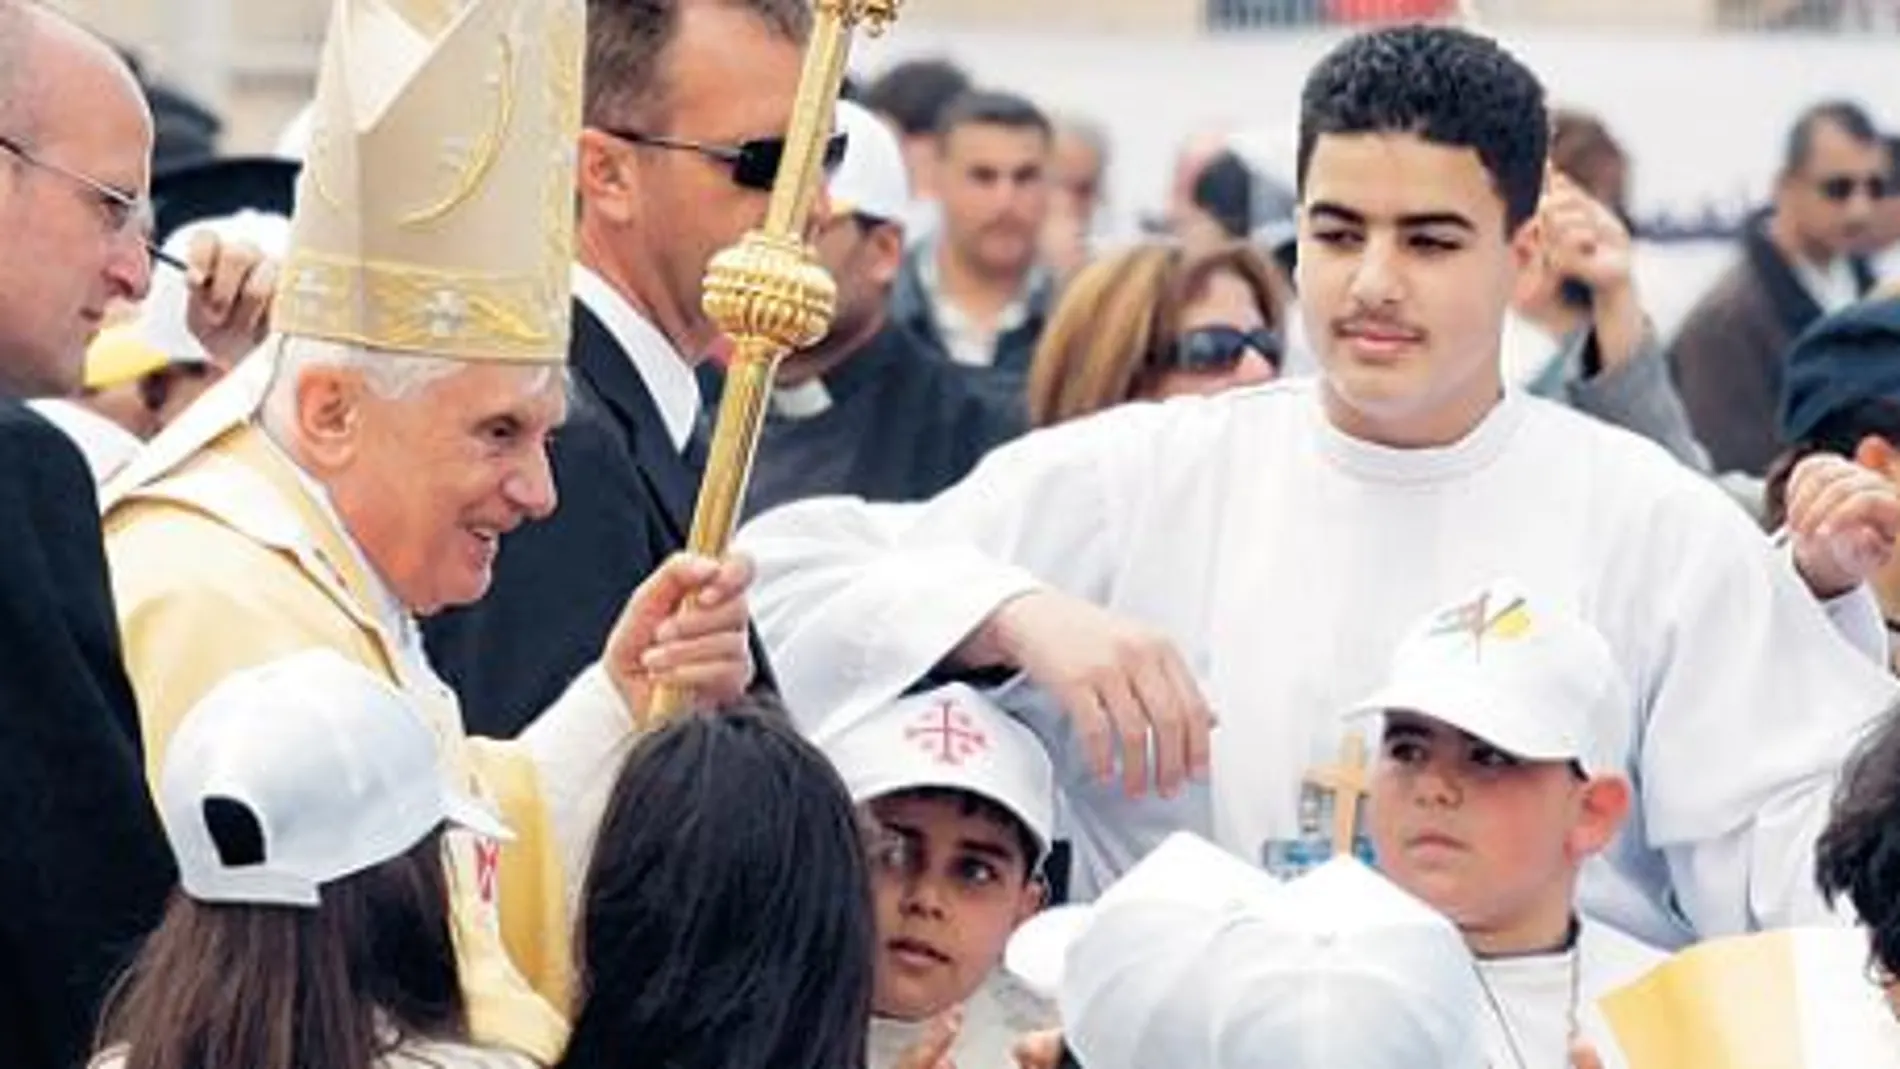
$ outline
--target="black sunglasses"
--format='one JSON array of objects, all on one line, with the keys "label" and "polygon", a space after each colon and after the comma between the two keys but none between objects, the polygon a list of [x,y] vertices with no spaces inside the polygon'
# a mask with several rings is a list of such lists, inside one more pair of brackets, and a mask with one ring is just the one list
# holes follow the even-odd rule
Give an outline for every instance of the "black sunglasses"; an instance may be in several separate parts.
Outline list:
[{"label": "black sunglasses", "polygon": [[1832,202],[1843,203],[1851,200],[1857,190],[1864,190],[1869,200],[1878,201],[1884,199],[1888,191],[1887,181],[1884,177],[1876,175],[1863,177],[1845,176],[1835,176],[1824,178],[1817,182],[1817,187],[1823,197]]},{"label": "black sunglasses", "polygon": [[[785,139],[781,137],[755,139],[734,145],[701,142],[614,128],[600,127],[601,132],[630,144],[676,150],[691,151],[728,165],[734,185],[750,190],[770,192],[775,184],[785,152]],[[848,142],[847,135],[841,132],[831,136],[825,144],[822,165],[826,175],[832,174],[843,161]]]},{"label": "black sunglasses", "polygon": [[1283,346],[1277,333],[1264,327],[1247,330],[1226,326],[1209,326],[1185,332],[1161,363],[1165,366],[1191,372],[1225,372],[1238,365],[1248,351],[1256,352],[1277,370],[1282,366]]}]

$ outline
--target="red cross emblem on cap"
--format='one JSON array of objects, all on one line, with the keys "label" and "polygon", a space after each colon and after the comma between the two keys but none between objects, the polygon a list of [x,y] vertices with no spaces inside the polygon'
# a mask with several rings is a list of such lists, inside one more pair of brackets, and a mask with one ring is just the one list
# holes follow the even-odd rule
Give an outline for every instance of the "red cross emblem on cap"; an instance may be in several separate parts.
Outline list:
[{"label": "red cross emblem on cap", "polygon": [[990,744],[988,739],[967,714],[960,711],[952,702],[946,701],[934,707],[905,732],[905,740],[917,745],[939,763],[957,766],[987,750]]}]

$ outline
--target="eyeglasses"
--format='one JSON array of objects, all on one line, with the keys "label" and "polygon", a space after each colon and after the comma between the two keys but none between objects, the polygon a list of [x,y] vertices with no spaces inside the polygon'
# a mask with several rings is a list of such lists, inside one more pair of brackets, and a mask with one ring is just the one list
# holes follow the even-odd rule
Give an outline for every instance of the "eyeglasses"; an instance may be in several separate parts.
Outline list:
[{"label": "eyeglasses", "polygon": [[136,235],[147,252],[155,260],[182,271],[187,269],[182,262],[158,249],[149,239],[155,224],[155,213],[151,200],[129,194],[86,175],[43,159],[10,138],[0,136],[0,147],[27,165],[63,179],[92,196],[105,222],[108,236],[115,238]]},{"label": "eyeglasses", "polygon": [[1248,351],[1256,352],[1277,370],[1282,365],[1283,345],[1277,333],[1265,327],[1245,330],[1229,326],[1211,326],[1188,331],[1180,337],[1173,348],[1160,363],[1164,366],[1191,372],[1224,372],[1238,365]]},{"label": "eyeglasses", "polygon": [[1844,203],[1852,199],[1857,191],[1864,191],[1869,200],[1878,201],[1884,199],[1888,191],[1886,178],[1878,175],[1860,176],[1837,175],[1820,179],[1815,185],[1825,199],[1837,203]]},{"label": "eyeglasses", "polygon": [[[600,126],[599,131],[629,144],[695,152],[727,165],[735,185],[750,190],[770,192],[775,184],[785,152],[785,138],[778,137],[750,140],[734,145],[701,142]],[[842,163],[848,143],[847,134],[837,132],[825,143],[822,167],[828,176]]]}]

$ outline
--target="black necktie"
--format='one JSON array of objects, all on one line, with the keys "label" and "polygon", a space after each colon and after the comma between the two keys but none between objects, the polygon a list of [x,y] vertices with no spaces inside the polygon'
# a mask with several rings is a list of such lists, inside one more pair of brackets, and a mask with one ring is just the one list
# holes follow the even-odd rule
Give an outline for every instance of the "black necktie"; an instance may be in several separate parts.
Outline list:
[{"label": "black necktie", "polygon": [[709,457],[711,430],[704,419],[696,421],[695,426],[681,452],[682,461],[694,477],[696,483],[703,476]]}]

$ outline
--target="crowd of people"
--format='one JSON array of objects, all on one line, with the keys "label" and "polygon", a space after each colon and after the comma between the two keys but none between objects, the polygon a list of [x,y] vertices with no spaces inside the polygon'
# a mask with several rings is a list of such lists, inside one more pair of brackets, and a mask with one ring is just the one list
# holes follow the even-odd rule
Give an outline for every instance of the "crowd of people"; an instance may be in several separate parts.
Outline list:
[{"label": "crowd of people", "polygon": [[[1134,236],[1101,224],[1112,146],[1100,127],[926,59],[846,79],[806,240],[838,291],[826,337],[778,366],[733,553],[685,552],[729,347],[700,301],[708,262],[764,220],[805,69],[808,0],[408,0],[335,6],[313,99],[270,160],[167,150],[153,95],[116,49],[45,5],[0,0],[0,503],[0,800],[12,862],[0,877],[0,1062],[25,1069],[510,1069],[639,1065],[677,1069],[1662,1069],[1900,1065],[1900,329],[1900,149],[1855,102],[1819,101],[1791,127],[1773,197],[1739,234],[1733,265],[1677,326],[1650,310],[1626,193],[1631,163],[1601,121],[1549,101],[1535,73],[1488,36],[1437,22],[1372,27],[1344,39],[1307,75],[1293,175],[1264,175],[1220,132],[1183,144],[1170,204]],[[690,694],[689,712],[659,716],[661,691]]]}]

